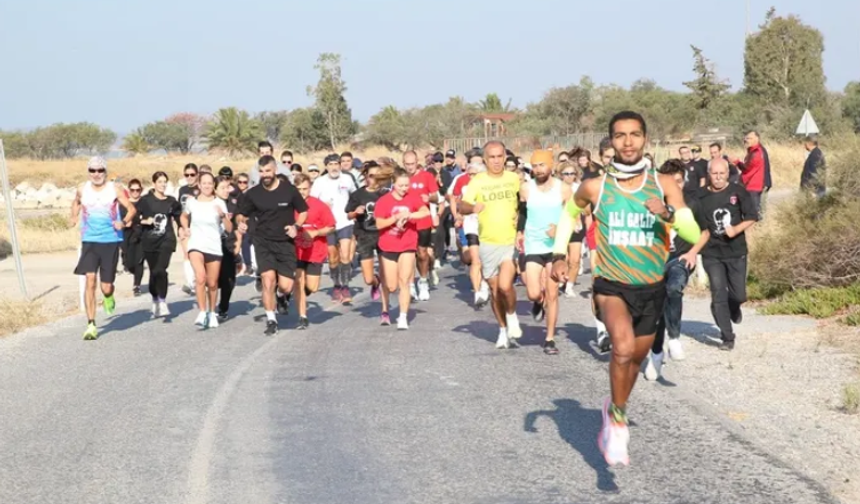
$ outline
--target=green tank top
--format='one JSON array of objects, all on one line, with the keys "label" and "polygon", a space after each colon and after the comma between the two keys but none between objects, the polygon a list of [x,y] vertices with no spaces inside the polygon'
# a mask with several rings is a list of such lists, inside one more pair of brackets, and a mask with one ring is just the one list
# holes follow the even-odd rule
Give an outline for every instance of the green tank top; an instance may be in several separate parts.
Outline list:
[{"label": "green tank top", "polygon": [[597,207],[593,213],[596,224],[597,261],[595,267],[595,276],[628,285],[646,285],[658,283],[664,279],[664,269],[668,256],[671,241],[668,224],[648,211],[644,203],[651,198],[664,199],[663,193],[654,170],[648,170],[640,188],[631,191],[622,189],[614,178],[604,175]]}]

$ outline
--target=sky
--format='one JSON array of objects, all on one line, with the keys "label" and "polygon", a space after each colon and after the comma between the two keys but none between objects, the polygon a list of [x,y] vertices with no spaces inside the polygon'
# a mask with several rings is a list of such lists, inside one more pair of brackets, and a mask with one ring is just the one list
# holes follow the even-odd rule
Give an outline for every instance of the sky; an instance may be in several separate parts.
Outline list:
[{"label": "sky", "polygon": [[493,91],[520,108],[539,99],[549,88],[576,83],[586,74],[598,84],[628,85],[643,77],[671,90],[685,90],[681,82],[693,78],[691,43],[701,48],[736,90],[743,82],[743,48],[747,22],[746,5],[750,1],[750,26],[755,30],[772,4],[779,14],[795,14],[824,33],[824,68],[829,90],[842,90],[849,81],[860,79],[860,0],[722,0],[718,1],[662,0],[643,1],[521,0],[280,0],[0,0],[0,65],[0,129],[24,129],[60,122],[90,121],[122,133],[177,112],[211,113],[221,107],[235,106],[252,112],[291,109],[312,104],[305,88],[317,81],[315,61],[321,52],[341,53],[348,102],[355,118],[363,122],[387,104],[403,108],[443,102],[453,95],[476,101]]}]

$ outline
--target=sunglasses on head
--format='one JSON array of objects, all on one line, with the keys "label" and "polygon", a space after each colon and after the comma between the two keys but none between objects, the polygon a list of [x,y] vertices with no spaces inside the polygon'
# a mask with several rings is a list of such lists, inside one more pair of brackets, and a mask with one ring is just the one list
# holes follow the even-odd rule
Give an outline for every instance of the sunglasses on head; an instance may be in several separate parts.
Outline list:
[{"label": "sunglasses on head", "polygon": [[99,173],[99,174],[107,172],[105,168],[90,168],[89,167],[88,172],[92,174]]}]

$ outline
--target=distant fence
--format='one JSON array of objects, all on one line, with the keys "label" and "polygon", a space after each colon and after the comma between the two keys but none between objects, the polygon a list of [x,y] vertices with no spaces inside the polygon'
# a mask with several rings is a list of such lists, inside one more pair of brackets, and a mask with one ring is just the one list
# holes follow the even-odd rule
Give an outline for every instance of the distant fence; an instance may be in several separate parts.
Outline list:
[{"label": "distant fence", "polygon": [[482,147],[487,141],[496,140],[503,142],[510,150],[517,152],[532,151],[538,149],[550,149],[556,152],[563,150],[567,151],[575,147],[582,147],[590,150],[596,155],[601,140],[606,134],[593,132],[568,135],[547,136],[539,137],[479,137],[448,139],[444,140],[444,150],[452,149],[461,154],[475,147]]}]

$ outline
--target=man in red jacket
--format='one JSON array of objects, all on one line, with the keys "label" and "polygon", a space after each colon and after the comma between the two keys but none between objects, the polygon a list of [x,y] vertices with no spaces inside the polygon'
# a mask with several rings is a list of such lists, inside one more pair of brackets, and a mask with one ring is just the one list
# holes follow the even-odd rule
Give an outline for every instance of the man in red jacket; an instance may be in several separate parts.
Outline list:
[{"label": "man in red jacket", "polygon": [[769,159],[767,152],[761,144],[759,134],[755,131],[749,131],[744,138],[744,144],[747,149],[747,155],[744,161],[736,160],[735,163],[741,171],[741,181],[754,201],[759,221],[763,215],[763,198],[765,194],[771,187],[771,179]]}]

